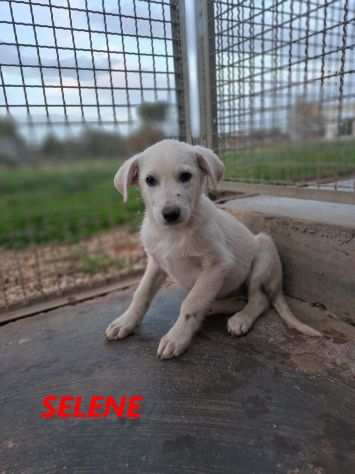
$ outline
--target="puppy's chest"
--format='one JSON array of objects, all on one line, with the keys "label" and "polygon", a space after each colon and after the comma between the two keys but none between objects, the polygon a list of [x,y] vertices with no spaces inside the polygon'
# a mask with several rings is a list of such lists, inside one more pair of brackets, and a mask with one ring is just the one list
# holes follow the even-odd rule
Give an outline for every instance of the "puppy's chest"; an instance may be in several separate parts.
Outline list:
[{"label": "puppy's chest", "polygon": [[188,241],[183,238],[173,240],[169,239],[162,239],[149,242],[145,242],[145,247],[148,254],[152,255],[166,273],[181,286],[187,288],[191,288],[200,274],[202,267],[202,257],[200,249],[191,243],[191,240]]},{"label": "puppy's chest", "polygon": [[201,259],[194,257],[187,258],[171,259],[167,258],[161,262],[161,266],[168,276],[173,280],[181,287],[189,290],[195,283],[199,276],[201,272]]}]

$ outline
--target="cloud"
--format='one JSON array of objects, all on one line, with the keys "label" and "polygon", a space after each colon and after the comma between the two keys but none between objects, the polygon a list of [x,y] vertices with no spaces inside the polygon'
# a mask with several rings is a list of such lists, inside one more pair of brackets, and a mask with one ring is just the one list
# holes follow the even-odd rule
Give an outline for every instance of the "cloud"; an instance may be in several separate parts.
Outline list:
[{"label": "cloud", "polygon": [[[170,8],[166,5],[136,1],[135,5],[131,0],[121,0],[119,9],[117,0],[105,0],[106,12],[113,14],[106,15],[107,38],[105,34],[105,24],[102,12],[91,13],[87,15],[85,11],[72,10],[73,34],[67,29],[56,29],[56,39],[53,33],[53,26],[65,28],[70,26],[68,11],[55,7],[61,4],[56,0],[53,4],[54,26],[47,6],[33,6],[36,23],[47,25],[42,27],[36,26],[37,39],[40,45],[37,49],[33,26],[16,25],[19,43],[26,44],[17,48],[13,34],[6,34],[4,41],[13,42],[13,45],[0,45],[0,61],[4,75],[5,83],[18,85],[7,89],[10,103],[25,106],[13,109],[18,119],[26,118],[25,99],[25,89],[31,104],[40,105],[32,108],[31,112],[36,121],[46,121],[45,101],[50,105],[49,112],[52,120],[64,121],[63,94],[70,118],[75,117],[80,121],[80,103],[82,99],[85,110],[85,116],[97,121],[97,94],[103,120],[112,120],[112,105],[121,106],[116,109],[120,120],[127,119],[128,105],[136,105],[144,101],[167,100],[175,104],[175,94],[163,90],[169,86],[173,88],[175,83],[173,58],[155,58],[154,63],[150,54],[165,54],[165,46],[172,55],[172,42],[148,38],[151,34],[155,37],[166,35],[171,38],[170,25],[166,25],[165,30],[161,19],[170,20]],[[30,22],[29,8],[24,6],[25,11],[18,11],[18,21]],[[100,10],[101,2],[89,0],[88,5],[89,10]],[[74,45],[89,49],[91,39],[93,51],[77,50],[77,56],[71,49]],[[20,64],[26,86],[44,86],[44,91],[39,87],[31,87],[23,88]],[[85,9],[85,2],[77,0],[74,6]],[[98,31],[89,35],[87,28],[89,19],[91,29]],[[57,54],[55,47],[55,38],[59,46]],[[139,19],[127,18],[136,14]],[[67,0],[63,0],[62,6],[67,6]],[[125,59],[122,53],[123,49],[127,53]],[[140,58],[137,54],[138,50],[143,54]],[[81,88],[81,99],[79,95],[79,84]],[[118,13],[123,15],[120,21]],[[135,112],[132,108],[131,112],[135,117]],[[113,82],[114,90],[110,90]],[[135,36],[138,30],[139,38]],[[95,93],[94,86],[98,88]]]}]

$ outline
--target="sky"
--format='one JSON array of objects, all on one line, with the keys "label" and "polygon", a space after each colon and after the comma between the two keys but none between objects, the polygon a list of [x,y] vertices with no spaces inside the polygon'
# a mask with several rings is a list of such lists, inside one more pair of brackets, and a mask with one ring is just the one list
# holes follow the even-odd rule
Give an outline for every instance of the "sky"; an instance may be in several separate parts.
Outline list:
[{"label": "sky", "polygon": [[[36,123],[50,120],[56,123],[65,122],[67,112],[68,122],[81,122],[83,115],[89,123],[96,123],[101,119],[105,127],[110,128],[110,123],[117,122],[119,131],[126,134],[130,129],[128,122],[137,123],[136,106],[143,102],[166,101],[171,104],[171,113],[167,131],[176,135],[176,103],[173,49],[170,8],[166,1],[149,4],[145,1],[111,0],[100,1],[70,0],[69,5],[73,8],[69,17],[68,0],[51,0],[51,9],[48,0],[33,1],[31,10],[29,2],[12,2],[0,1],[0,49],[1,81],[8,86],[0,88],[0,114],[6,112],[4,90],[13,116],[22,123],[27,117],[26,100],[29,104],[32,120]],[[53,128],[60,133],[61,127],[57,125]],[[88,24],[92,31],[90,36]],[[48,105],[49,118],[46,111]]]},{"label": "sky", "polygon": [[[169,0],[146,1],[142,0],[27,0],[0,0],[0,115],[6,114],[6,100],[14,118],[21,123],[28,121],[27,101],[32,123],[45,125],[32,128],[20,127],[25,135],[41,139],[50,131],[62,136],[68,128],[62,125],[66,120],[71,123],[71,133],[81,132],[83,117],[91,125],[101,122],[105,128],[111,130],[114,122],[118,125],[115,129],[124,134],[138,126],[136,107],[143,101],[153,102],[159,100],[169,102],[171,113],[166,128],[168,134],[177,135],[175,68]],[[221,133],[256,127],[287,126],[287,110],[303,94],[306,100],[316,101],[325,98],[336,106],[341,94],[350,99],[354,99],[355,46],[355,6],[350,1],[346,19],[345,55],[339,50],[344,44],[344,0],[333,1],[327,9],[327,35],[321,34],[326,4],[320,0],[312,2],[264,0],[265,8],[262,12],[260,0],[243,4],[243,8],[225,9],[223,2],[215,2],[216,62],[218,117]],[[195,136],[199,131],[198,80],[196,66],[197,54],[202,54],[196,47],[194,2],[185,0],[186,13],[192,131]],[[306,63],[303,56],[307,53],[311,59]],[[342,82],[338,71],[345,72]],[[293,8],[293,22],[288,21]],[[54,125],[47,127],[49,120]],[[306,32],[311,35],[305,40]]]}]

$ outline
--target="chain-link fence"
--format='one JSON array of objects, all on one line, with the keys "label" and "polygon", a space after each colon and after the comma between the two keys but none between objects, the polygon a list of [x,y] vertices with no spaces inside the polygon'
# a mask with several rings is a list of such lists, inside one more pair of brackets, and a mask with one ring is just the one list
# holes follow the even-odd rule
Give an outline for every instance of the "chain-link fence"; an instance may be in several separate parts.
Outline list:
[{"label": "chain-link fence", "polygon": [[[85,124],[102,125],[108,130],[114,129],[126,134],[137,126],[137,107],[143,102],[160,101],[183,107],[183,89],[181,81],[181,58],[179,2],[172,0],[135,0],[131,1],[105,0],[43,0],[39,1],[1,0],[1,91],[0,114],[7,114],[16,119],[24,134],[42,135],[51,131],[57,135],[62,131],[60,127],[69,126],[72,134],[79,133]],[[170,132],[178,134],[176,109],[172,108]],[[184,114],[180,114],[178,119],[183,120]]]},{"label": "chain-link fence", "polygon": [[[142,205],[137,192],[132,192],[128,205],[124,207],[112,185],[112,178],[121,161],[131,154],[167,135],[205,143],[219,152],[225,163],[227,178],[246,182],[289,183],[354,192],[355,153],[355,6],[352,0],[242,0],[63,0],[0,0],[0,311],[52,295],[60,295],[76,288],[107,283],[128,271],[141,268],[144,257],[135,231],[142,216]],[[199,95],[200,110],[190,107],[190,93]],[[187,70],[196,58],[197,80]],[[197,35],[197,42],[186,42],[186,30]],[[191,129],[198,116],[200,125]]]},{"label": "chain-link fence", "polygon": [[279,1],[257,0],[242,1],[228,0],[214,0],[210,2],[200,2],[199,18],[200,46],[207,48],[209,54],[200,60],[200,70],[212,94],[204,90],[200,96],[203,116],[203,132],[210,142],[225,158],[228,176],[238,180],[285,183],[296,182],[317,186],[354,191],[355,155],[355,5],[353,1],[343,0],[324,1],[320,0],[283,0]]},{"label": "chain-link fence", "polygon": [[184,39],[183,2],[176,0],[41,0],[34,1],[0,0],[0,9],[0,311],[50,295],[59,295],[78,287],[105,283],[123,273],[141,267],[143,255],[135,231],[141,218],[142,206],[137,193],[133,193],[129,206],[124,208],[112,184],[113,175],[124,158],[165,136],[176,136],[184,141],[186,128]]}]

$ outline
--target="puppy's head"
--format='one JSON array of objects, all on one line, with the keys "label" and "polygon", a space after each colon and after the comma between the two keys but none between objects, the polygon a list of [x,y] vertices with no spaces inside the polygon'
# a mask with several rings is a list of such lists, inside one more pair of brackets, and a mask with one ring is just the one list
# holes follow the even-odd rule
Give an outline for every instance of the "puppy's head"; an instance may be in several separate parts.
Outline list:
[{"label": "puppy's head", "polygon": [[148,215],[156,222],[161,225],[174,225],[187,223],[191,217],[208,180],[215,186],[223,178],[224,166],[220,159],[210,150],[199,145],[194,146],[174,140],[163,140],[129,159],[120,167],[115,176],[114,183],[117,190],[121,192],[126,202],[128,194],[128,186],[134,184],[139,185]]}]

